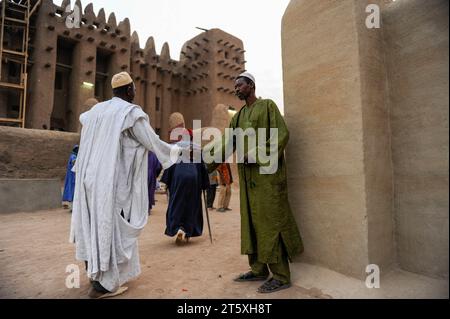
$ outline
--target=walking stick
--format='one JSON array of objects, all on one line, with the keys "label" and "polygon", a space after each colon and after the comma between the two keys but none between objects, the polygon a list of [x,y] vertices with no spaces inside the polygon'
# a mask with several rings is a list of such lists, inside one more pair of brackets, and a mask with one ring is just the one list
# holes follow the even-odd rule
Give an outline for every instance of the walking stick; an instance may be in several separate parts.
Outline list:
[{"label": "walking stick", "polygon": [[205,206],[205,210],[206,214],[208,227],[209,231],[209,235],[211,243],[212,245],[213,243],[213,242],[211,230],[209,215],[207,203],[206,198],[205,192],[203,189],[202,194],[203,192],[203,197]]}]

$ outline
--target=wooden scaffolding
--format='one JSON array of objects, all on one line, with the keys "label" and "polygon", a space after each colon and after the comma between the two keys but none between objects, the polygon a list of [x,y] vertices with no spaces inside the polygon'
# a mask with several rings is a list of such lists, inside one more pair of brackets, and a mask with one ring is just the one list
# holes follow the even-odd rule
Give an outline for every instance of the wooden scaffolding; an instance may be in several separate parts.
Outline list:
[{"label": "wooden scaffolding", "polygon": [[[12,90],[17,91],[19,98],[19,105],[18,116],[14,118],[0,118],[0,124],[8,123],[14,125],[18,125],[23,128],[25,127],[25,119],[27,100],[27,85],[28,73],[27,75],[29,53],[30,19],[40,4],[41,0],[0,0],[0,7],[1,11],[0,22],[0,89]],[[20,67],[20,73],[16,81],[9,80],[10,76],[2,76],[2,64],[14,63]],[[17,44],[17,37],[21,37],[19,45],[12,47],[5,40],[5,36],[13,33]]]}]

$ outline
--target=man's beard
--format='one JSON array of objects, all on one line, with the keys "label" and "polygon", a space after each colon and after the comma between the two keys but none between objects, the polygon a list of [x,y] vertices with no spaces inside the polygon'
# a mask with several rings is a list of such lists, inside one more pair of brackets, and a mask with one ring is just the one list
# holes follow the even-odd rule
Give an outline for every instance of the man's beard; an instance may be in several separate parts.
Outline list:
[{"label": "man's beard", "polygon": [[238,98],[243,101],[246,100],[246,96],[245,96],[241,94],[237,95]]}]

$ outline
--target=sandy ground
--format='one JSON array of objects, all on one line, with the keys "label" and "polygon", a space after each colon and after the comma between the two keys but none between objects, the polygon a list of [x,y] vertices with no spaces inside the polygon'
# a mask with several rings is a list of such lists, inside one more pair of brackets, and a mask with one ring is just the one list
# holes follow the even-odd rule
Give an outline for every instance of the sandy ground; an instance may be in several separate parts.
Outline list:
[{"label": "sandy ground", "polygon": [[[261,283],[237,283],[232,280],[236,275],[248,270],[247,257],[240,255],[240,226],[238,192],[234,190],[231,204],[232,212],[219,213],[214,210],[210,212],[211,223],[214,241],[210,243],[205,219],[204,233],[202,237],[195,238],[186,246],[176,246],[173,238],[164,235],[165,223],[165,214],[167,203],[165,195],[157,195],[157,204],[139,240],[142,273],[138,278],[128,283],[129,290],[124,294],[114,298],[187,299],[228,299],[233,298],[284,299],[329,298],[316,289],[306,289],[294,284],[290,289],[266,295],[257,293],[256,290]],[[0,215],[0,298],[87,298],[89,283],[85,273],[83,263],[75,261],[75,253],[74,246],[68,242],[70,221],[70,214],[67,210],[58,210]],[[68,289],[65,284],[67,275],[66,267],[72,264],[78,265],[80,270],[80,288]]]}]

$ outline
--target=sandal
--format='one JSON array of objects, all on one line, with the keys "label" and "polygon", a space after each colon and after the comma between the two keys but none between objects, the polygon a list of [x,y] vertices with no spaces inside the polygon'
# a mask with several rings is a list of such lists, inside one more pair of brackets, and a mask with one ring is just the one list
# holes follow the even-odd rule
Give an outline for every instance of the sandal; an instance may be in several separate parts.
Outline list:
[{"label": "sandal", "polygon": [[267,279],[267,276],[258,276],[253,273],[251,271],[244,274],[239,275],[238,277],[233,280],[237,282],[258,281],[263,281]]},{"label": "sandal", "polygon": [[264,283],[258,290],[259,293],[271,293],[275,292],[285,289],[292,287],[290,283],[284,284],[280,281],[272,278],[272,279]]},{"label": "sandal", "polygon": [[128,290],[128,287],[124,287],[122,286],[115,292],[108,292],[106,293],[100,292],[91,287],[88,293],[89,297],[92,299],[102,299],[111,298],[120,295],[124,293]]},{"label": "sandal", "polygon": [[186,233],[181,229],[179,229],[176,236],[176,241],[174,242],[178,245],[183,245],[181,244],[186,243]]}]

